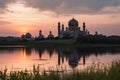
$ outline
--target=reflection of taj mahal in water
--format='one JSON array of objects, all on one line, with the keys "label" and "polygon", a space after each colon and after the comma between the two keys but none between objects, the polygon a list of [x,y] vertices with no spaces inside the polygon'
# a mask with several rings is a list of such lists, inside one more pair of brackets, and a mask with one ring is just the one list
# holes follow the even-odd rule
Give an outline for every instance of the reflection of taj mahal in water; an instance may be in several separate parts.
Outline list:
[{"label": "reflection of taj mahal in water", "polygon": [[[58,36],[59,38],[70,37],[76,38],[80,36],[88,35],[89,33],[89,32],[86,28],[85,22],[83,22],[83,26],[82,30],[79,26],[79,24],[77,20],[73,18],[74,19],[71,19],[68,23],[68,28],[67,26],[65,30],[64,28],[64,24],[61,25],[59,21],[58,24]],[[61,28],[62,26],[62,30]]]},{"label": "reflection of taj mahal in water", "polygon": [[[86,57],[87,57],[84,52],[80,54],[78,53],[80,53],[79,50],[75,49],[70,50],[68,49],[61,50],[61,49],[47,48],[48,49],[44,48],[36,48],[34,49],[38,52],[39,56],[39,60],[46,60],[48,59],[44,59],[43,56],[45,53],[43,52],[47,51],[50,58],[53,58],[54,52],[55,51],[57,51],[58,61],[57,63],[59,64],[56,64],[60,66],[66,63],[67,61],[67,63],[71,68],[75,68],[79,65],[85,65],[86,63]],[[32,53],[32,48],[24,48],[24,50],[26,54],[27,55],[31,55]]]}]

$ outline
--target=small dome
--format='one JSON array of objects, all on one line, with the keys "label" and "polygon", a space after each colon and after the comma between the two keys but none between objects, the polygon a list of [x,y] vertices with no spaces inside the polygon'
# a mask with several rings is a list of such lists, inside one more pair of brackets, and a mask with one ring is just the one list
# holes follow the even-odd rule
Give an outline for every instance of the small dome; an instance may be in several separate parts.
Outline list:
[{"label": "small dome", "polygon": [[25,34],[26,38],[31,38],[31,36],[32,36],[29,32]]},{"label": "small dome", "polygon": [[72,30],[78,27],[79,24],[77,20],[73,18],[68,22],[68,23],[70,30]]}]

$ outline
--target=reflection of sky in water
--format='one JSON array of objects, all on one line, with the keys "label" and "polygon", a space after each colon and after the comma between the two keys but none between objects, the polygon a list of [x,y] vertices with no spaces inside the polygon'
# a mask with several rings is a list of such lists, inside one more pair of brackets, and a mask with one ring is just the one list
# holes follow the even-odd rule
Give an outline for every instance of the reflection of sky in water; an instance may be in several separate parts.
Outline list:
[{"label": "reflection of sky in water", "polygon": [[53,69],[53,68],[55,69],[62,66],[62,68],[67,68],[67,70],[78,69],[83,69],[88,66],[90,66],[93,62],[96,63],[100,62],[106,64],[110,64],[111,62],[112,61],[120,59],[120,49],[116,48],[99,48],[95,49],[95,48],[86,49],[76,48],[77,49],[71,48],[55,48],[57,49],[51,48],[26,48],[22,47],[12,48],[13,47],[4,48],[6,47],[2,48],[1,46],[0,51],[0,69],[4,69],[5,67],[5,66],[10,70],[15,70],[28,69],[32,69],[33,67],[33,65],[39,65],[41,70],[45,69],[47,69],[46,70],[50,68]]}]

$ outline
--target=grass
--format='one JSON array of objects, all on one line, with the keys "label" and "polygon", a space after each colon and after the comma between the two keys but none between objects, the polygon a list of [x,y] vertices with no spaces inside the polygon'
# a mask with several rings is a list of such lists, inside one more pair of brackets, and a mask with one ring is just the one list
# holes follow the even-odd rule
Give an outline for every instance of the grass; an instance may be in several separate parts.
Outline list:
[{"label": "grass", "polygon": [[50,71],[49,73],[45,71],[41,72],[38,65],[37,67],[33,66],[33,68],[32,72],[26,70],[22,71],[11,71],[8,75],[7,70],[7,68],[6,68],[2,71],[0,71],[0,80],[120,80],[120,61],[114,61],[116,62],[112,62],[110,66],[106,66],[97,64],[94,64],[90,67],[84,70],[80,71],[74,71],[74,69],[72,73],[62,73],[62,76],[59,72],[58,74],[58,71]]}]

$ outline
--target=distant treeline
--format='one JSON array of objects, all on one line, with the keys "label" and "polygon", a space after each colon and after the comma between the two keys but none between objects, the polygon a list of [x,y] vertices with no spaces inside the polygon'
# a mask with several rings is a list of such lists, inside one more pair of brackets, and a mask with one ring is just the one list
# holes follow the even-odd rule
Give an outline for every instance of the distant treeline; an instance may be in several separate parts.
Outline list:
[{"label": "distant treeline", "polygon": [[97,35],[89,35],[85,36],[80,36],[76,41],[76,43],[88,43],[101,44],[120,44],[120,36],[111,36]]},{"label": "distant treeline", "polygon": [[[88,44],[86,43],[91,44],[120,44],[120,36],[112,36],[98,35],[87,35],[85,36],[81,36],[77,38],[75,43],[78,44],[76,43],[80,44],[79,43],[81,44],[82,43],[85,44],[83,43]],[[63,40],[68,40],[68,43],[70,42],[71,43],[69,40],[70,38],[70,40],[75,38],[71,37],[67,37],[60,39],[58,37],[50,38],[27,38],[23,39],[19,37],[0,37],[0,44],[19,44],[29,42],[33,42],[33,43],[37,41],[39,41],[50,40],[50,41],[54,40],[55,42],[51,42],[54,43],[56,43],[57,44],[56,40],[57,42],[59,39],[60,41],[61,39],[61,45],[62,43],[63,42],[64,44],[64,41],[62,41]]]}]

